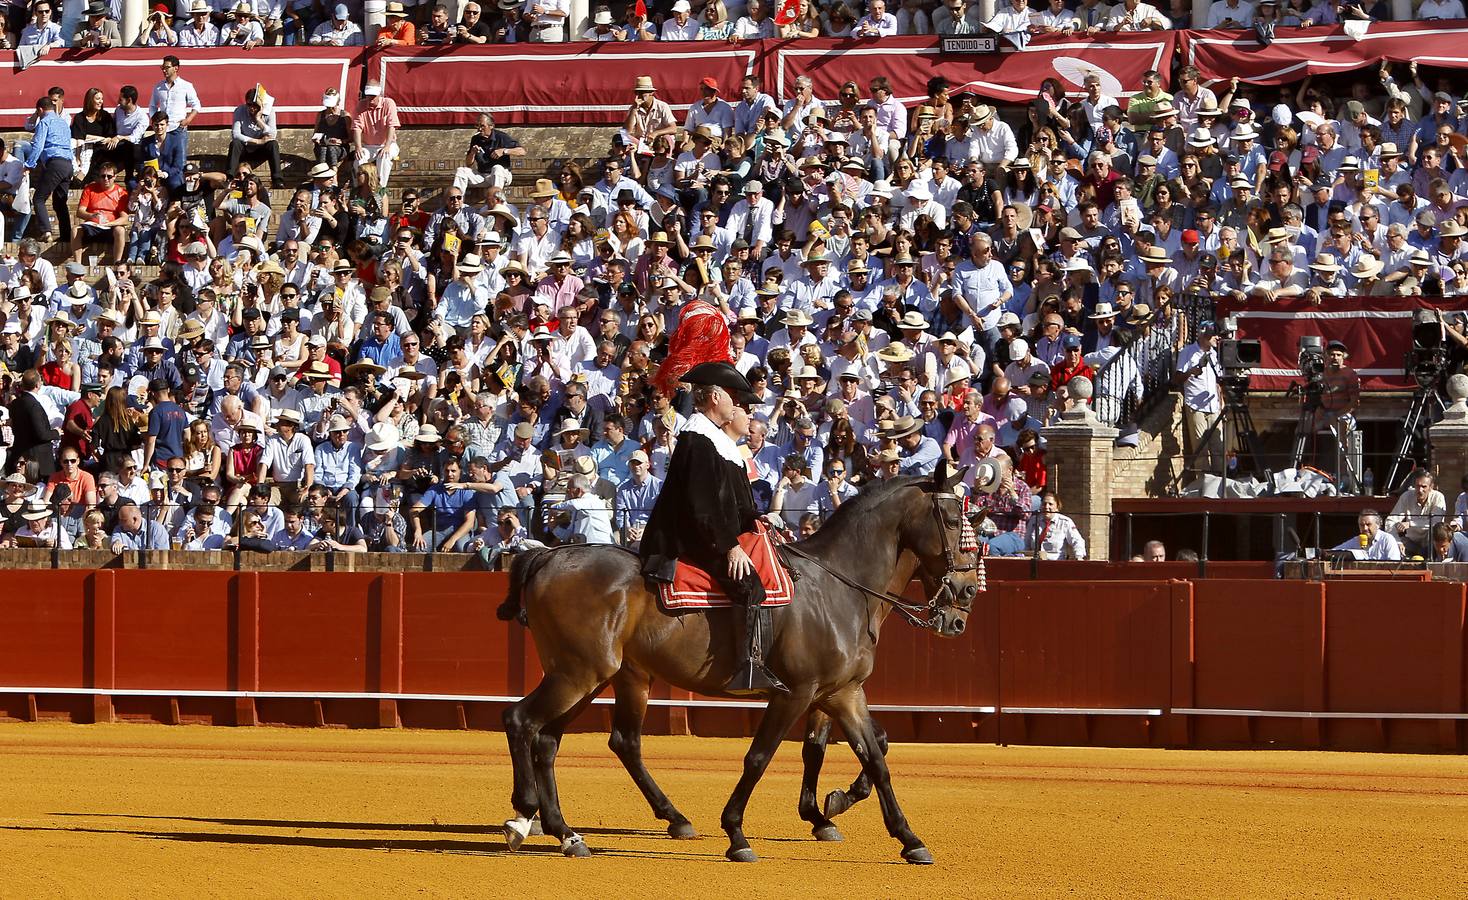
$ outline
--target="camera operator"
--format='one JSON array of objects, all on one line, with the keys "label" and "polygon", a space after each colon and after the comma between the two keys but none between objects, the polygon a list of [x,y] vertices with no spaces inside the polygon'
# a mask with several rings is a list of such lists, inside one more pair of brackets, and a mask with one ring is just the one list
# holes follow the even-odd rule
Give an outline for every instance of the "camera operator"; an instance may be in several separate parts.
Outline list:
[{"label": "camera operator", "polygon": [[1443,326],[1443,330],[1447,345],[1448,355],[1444,378],[1468,369],[1468,313],[1444,314],[1439,311],[1438,314]]},{"label": "camera operator", "polygon": [[1358,373],[1347,364],[1349,350],[1341,340],[1331,340],[1327,345],[1324,369],[1320,377],[1320,404],[1315,414],[1317,427],[1343,422],[1347,428],[1353,427],[1355,410],[1359,406],[1361,385]]},{"label": "camera operator", "polygon": [[[1223,412],[1219,384],[1219,363],[1217,352],[1219,341],[1218,327],[1211,321],[1203,321],[1197,327],[1197,340],[1185,348],[1179,356],[1172,378],[1173,386],[1182,392],[1184,405],[1183,416],[1189,441],[1188,446],[1189,459],[1195,459],[1200,472],[1217,472],[1223,459],[1222,434],[1212,425]],[[1212,431],[1206,450],[1202,448],[1203,439]]]},{"label": "camera operator", "polygon": [[[1333,340],[1328,343],[1323,359],[1317,354],[1310,354],[1314,359],[1306,359],[1306,354],[1302,352],[1301,369],[1306,378],[1303,402],[1309,415],[1308,426],[1310,435],[1318,434],[1322,429],[1330,430],[1344,455],[1350,445],[1349,436],[1355,429],[1354,413],[1360,403],[1360,379],[1358,373],[1346,364],[1349,353],[1347,346],[1339,340]],[[1353,491],[1357,489],[1355,472],[1344,461],[1337,475],[1345,488]]]}]

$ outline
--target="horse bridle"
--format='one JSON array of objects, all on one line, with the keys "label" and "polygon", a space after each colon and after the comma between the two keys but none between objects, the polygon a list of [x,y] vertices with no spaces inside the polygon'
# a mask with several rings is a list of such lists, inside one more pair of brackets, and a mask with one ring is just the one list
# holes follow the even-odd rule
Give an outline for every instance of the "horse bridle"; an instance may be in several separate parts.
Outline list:
[{"label": "horse bridle", "polygon": [[[974,537],[973,562],[965,562],[960,558],[965,551],[965,529],[972,530],[962,508],[962,498],[952,492],[933,492],[931,496],[933,514],[942,540],[945,569],[941,575],[923,572],[939,586],[926,604],[911,602],[888,591],[872,589],[828,566],[824,562],[793,544],[787,543],[779,548],[809,561],[848,587],[886,603],[909,624],[925,630],[936,630],[940,624],[930,617],[945,605],[942,601],[946,598],[952,598],[956,606],[962,590],[952,581],[955,574],[979,569],[981,565],[977,550],[977,538]],[[960,534],[957,546],[951,541],[940,503],[944,500],[952,500],[960,505]]]},{"label": "horse bridle", "polygon": [[[979,543],[968,518],[964,499],[952,492],[933,492],[932,497],[932,509],[942,542],[945,562],[945,569],[942,575],[935,579],[938,587],[928,604],[929,611],[935,612],[943,605],[940,601],[945,598],[952,598],[956,604],[961,596],[960,588],[954,583],[953,576],[958,573],[978,570],[981,564]],[[949,529],[943,515],[942,502],[949,499],[958,505],[959,534],[956,547],[950,538]],[[965,562],[962,558],[965,554],[973,561]]]}]

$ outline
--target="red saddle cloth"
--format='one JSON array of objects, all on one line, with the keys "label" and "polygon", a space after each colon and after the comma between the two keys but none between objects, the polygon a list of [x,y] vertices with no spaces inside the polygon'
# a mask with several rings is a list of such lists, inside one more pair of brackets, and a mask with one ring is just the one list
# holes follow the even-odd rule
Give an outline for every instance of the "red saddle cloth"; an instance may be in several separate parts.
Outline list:
[{"label": "red saddle cloth", "polygon": [[[674,582],[659,584],[659,604],[666,612],[673,612],[728,607],[733,605],[718,582],[704,570],[680,559],[676,565]],[[767,593],[762,608],[788,606],[793,596],[793,581],[788,571],[780,562],[770,535],[762,523],[757,523],[757,531],[740,535],[739,543],[751,559]]]}]

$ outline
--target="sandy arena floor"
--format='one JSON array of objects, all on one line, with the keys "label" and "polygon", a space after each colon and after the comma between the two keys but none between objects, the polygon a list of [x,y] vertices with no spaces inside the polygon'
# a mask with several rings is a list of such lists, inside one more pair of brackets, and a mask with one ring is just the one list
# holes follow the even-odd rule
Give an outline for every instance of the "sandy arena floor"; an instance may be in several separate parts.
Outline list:
[{"label": "sandy arena floor", "polygon": [[[599,735],[570,735],[560,755],[561,791],[569,818],[599,854],[591,860],[565,860],[547,838],[532,838],[526,852],[507,854],[499,827],[508,811],[509,770],[501,734],[473,733],[6,724],[0,731],[0,897],[217,896],[763,897],[968,897],[993,895],[1468,896],[1468,758],[1308,753],[1225,753],[911,745],[891,749],[898,797],[939,863],[927,869],[903,865],[871,799],[839,819],[845,843],[817,844],[795,813],[800,748],[785,743],[751,803],[746,829],[762,862],[744,866],[725,862],[718,815],[739,768],[744,742],[683,738],[647,738],[648,765],[701,833],[698,840],[677,843],[664,835]],[[856,769],[848,749],[830,752],[821,792],[847,782]]]}]

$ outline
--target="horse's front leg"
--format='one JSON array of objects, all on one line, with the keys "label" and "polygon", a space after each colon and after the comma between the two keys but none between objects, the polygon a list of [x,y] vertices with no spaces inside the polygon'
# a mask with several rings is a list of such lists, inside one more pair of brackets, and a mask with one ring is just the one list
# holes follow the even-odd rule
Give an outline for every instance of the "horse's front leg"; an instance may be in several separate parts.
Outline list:
[{"label": "horse's front leg", "polygon": [[871,717],[862,687],[854,684],[829,698],[823,706],[841,727],[877,794],[881,805],[884,821],[890,834],[903,844],[902,857],[908,862],[918,864],[932,864],[933,857],[921,839],[916,836],[896,800],[879,738],[879,730]]},{"label": "horse's front leg", "polygon": [[755,862],[758,857],[751,848],[743,832],[743,817],[749,798],[775,753],[783,737],[809,707],[813,698],[813,690],[810,686],[792,687],[789,694],[775,694],[764,714],[750,748],[745,757],[743,773],[722,813],[721,824],[731,840],[725,857],[737,862]]}]

